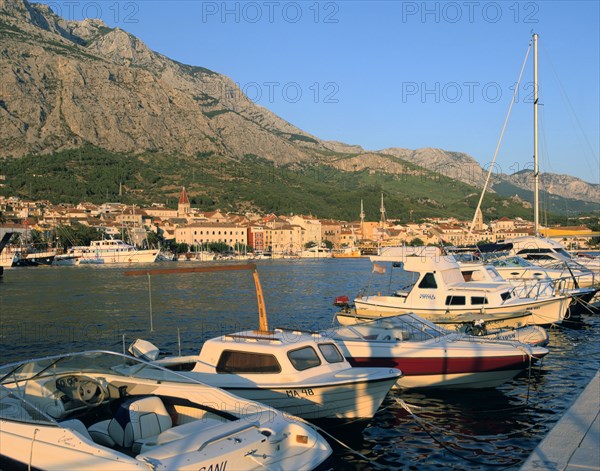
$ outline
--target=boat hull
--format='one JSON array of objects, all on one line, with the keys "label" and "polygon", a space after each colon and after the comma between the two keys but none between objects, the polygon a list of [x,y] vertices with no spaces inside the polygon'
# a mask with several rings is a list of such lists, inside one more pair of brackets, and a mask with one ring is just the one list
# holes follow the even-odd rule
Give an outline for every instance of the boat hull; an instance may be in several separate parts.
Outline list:
[{"label": "boat hull", "polygon": [[397,314],[413,313],[432,322],[451,328],[481,318],[494,327],[520,327],[526,325],[546,325],[562,323],[572,299],[567,296],[563,296],[544,299],[521,305],[514,305],[494,307],[486,307],[484,311],[477,312],[467,309],[460,309],[449,307],[443,309],[423,308],[416,306],[403,304],[398,298],[391,296],[367,296],[355,299],[356,315],[372,318],[399,315]]},{"label": "boat hull", "polygon": [[438,346],[430,344],[419,346],[406,341],[399,345],[387,344],[383,342],[371,342],[342,340],[338,342],[349,362],[356,367],[388,367],[402,369],[404,375],[397,380],[395,387],[401,389],[424,388],[488,388],[498,386],[509,380],[528,367],[539,357],[543,357],[547,352],[546,348],[529,351],[525,349],[520,351],[508,343],[504,349],[500,346],[488,348],[490,343],[473,338],[473,341],[465,340]]},{"label": "boat hull", "polygon": [[157,250],[138,250],[140,251],[124,252],[120,253],[116,252],[112,253],[84,253],[80,255],[80,264],[122,264],[145,263],[152,263],[156,261],[159,251]]},{"label": "boat hull", "polygon": [[213,378],[203,377],[197,377],[202,381],[225,390],[243,398],[262,403],[295,416],[310,420],[331,419],[369,419],[374,416],[389,391],[400,376],[400,372],[393,370],[383,377],[373,378],[356,379],[357,373],[355,369],[349,373],[336,373],[336,381],[329,384],[307,382],[303,384],[273,385],[261,385],[261,387],[238,387],[219,383],[219,375],[211,375]]}]

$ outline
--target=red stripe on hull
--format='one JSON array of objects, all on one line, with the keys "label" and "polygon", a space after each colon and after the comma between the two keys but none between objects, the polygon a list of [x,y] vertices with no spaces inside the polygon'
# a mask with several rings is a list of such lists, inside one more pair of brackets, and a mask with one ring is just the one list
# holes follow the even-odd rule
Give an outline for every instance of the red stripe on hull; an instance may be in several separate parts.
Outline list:
[{"label": "red stripe on hull", "polygon": [[456,358],[386,358],[364,357],[348,357],[347,359],[353,366],[368,367],[388,367],[400,369],[405,376],[422,375],[456,374],[465,373],[474,373],[521,369],[526,369],[529,365],[529,358],[526,356],[517,356],[491,357],[472,358],[474,357]]}]

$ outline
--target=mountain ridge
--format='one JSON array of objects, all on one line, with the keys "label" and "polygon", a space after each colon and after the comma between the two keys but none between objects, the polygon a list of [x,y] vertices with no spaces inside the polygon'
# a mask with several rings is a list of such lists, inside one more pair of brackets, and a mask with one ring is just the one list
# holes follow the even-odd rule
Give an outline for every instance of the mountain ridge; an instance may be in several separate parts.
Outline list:
[{"label": "mountain ridge", "polygon": [[[428,148],[412,150],[399,147],[370,151],[361,146],[322,140],[296,127],[248,99],[230,78],[205,68],[180,63],[152,50],[138,38],[119,28],[110,28],[100,20],[71,21],[60,18],[46,5],[29,3],[25,0],[0,0],[0,36],[4,40],[0,56],[0,72],[3,78],[3,88],[0,103],[0,158],[18,158],[28,154],[44,155],[90,145],[120,153],[160,152],[174,155],[220,155],[242,164],[248,156],[255,155],[281,166],[326,165],[343,172],[380,172],[394,175],[415,174],[426,171],[482,188],[487,174],[474,158],[464,153]],[[557,195],[600,203],[600,185],[563,175],[542,174],[542,184]],[[532,186],[524,176],[494,175],[492,189],[505,182],[525,190]]]}]

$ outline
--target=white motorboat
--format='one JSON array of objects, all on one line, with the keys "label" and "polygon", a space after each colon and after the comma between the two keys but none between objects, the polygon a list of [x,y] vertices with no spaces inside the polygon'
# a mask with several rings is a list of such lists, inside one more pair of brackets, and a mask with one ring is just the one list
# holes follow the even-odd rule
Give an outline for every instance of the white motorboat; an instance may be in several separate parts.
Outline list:
[{"label": "white motorboat", "polygon": [[564,248],[559,242],[548,238],[532,236],[524,236],[505,240],[501,242],[512,255],[518,255],[538,265],[543,266],[552,265],[557,262],[571,266],[577,269],[584,268],[594,273],[596,277],[600,277],[600,258],[594,257],[589,257],[573,256],[568,252]]},{"label": "white motorboat", "polygon": [[586,276],[564,276],[564,271],[562,277],[558,276],[557,270],[547,269],[530,264],[527,260],[517,257],[511,257],[504,259],[497,259],[491,264],[485,264],[481,262],[460,262],[461,271],[466,281],[508,282],[515,287],[515,292],[520,297],[538,297],[542,295],[554,295],[567,294],[572,298],[568,308],[567,316],[588,312],[593,312],[593,308],[590,303],[600,288],[592,286],[586,287],[581,287],[580,283],[586,283]]},{"label": "white motorboat", "polygon": [[[177,371],[211,385],[219,387],[242,397],[262,403],[291,414],[307,419],[370,419],[375,414],[390,389],[401,376],[401,372],[393,368],[353,368],[343,356],[334,342],[310,333],[292,330],[275,329],[271,330],[248,330],[207,340],[198,355],[164,357],[155,359],[153,363]],[[130,349],[132,353],[140,350],[136,340]]]},{"label": "white motorboat", "polygon": [[382,318],[368,322],[334,328],[321,334],[334,340],[341,348],[345,356],[354,366],[387,367],[401,368],[404,374],[397,382],[398,388],[476,388],[495,387],[509,380],[547,354],[548,350],[542,347],[528,345],[515,341],[506,341],[452,333],[424,319],[412,314],[405,314],[397,316]]},{"label": "white motorboat", "polygon": [[317,245],[301,251],[298,258],[314,258],[318,259],[323,258],[332,258],[332,254],[331,250],[324,246],[320,245]]},{"label": "white motorboat", "polygon": [[360,295],[354,301],[357,315],[371,318],[408,313],[413,313],[436,323],[442,323],[448,326],[481,319],[498,327],[517,327],[530,324],[543,325],[561,323],[572,300],[568,294],[533,292],[520,293],[507,281],[490,282],[480,281],[465,281],[459,265],[452,255],[432,255],[428,254],[405,256],[402,247],[389,247],[382,249],[380,255],[371,257],[377,269],[382,266],[378,262],[391,262],[393,267],[403,267],[404,276],[412,276],[412,281],[401,287],[394,287],[390,295]]},{"label": "white motorboat", "polygon": [[[546,346],[549,342],[549,336],[547,330],[541,326],[533,325],[526,325],[518,327],[505,327],[499,328],[491,326],[482,318],[477,319],[473,317],[472,320],[465,320],[460,324],[453,324],[454,330],[445,327],[443,323],[437,325],[438,329],[444,329],[448,334],[455,333],[463,334],[467,336],[474,336],[491,340],[506,340],[519,342],[534,346]],[[351,325],[363,323],[373,322],[374,318],[369,316],[363,317],[357,315],[355,310],[349,305],[347,296],[337,297],[335,305],[341,307],[341,311],[336,314],[337,321],[342,325]],[[384,319],[387,317],[381,317],[378,319]]]},{"label": "white motorboat", "polygon": [[154,249],[138,250],[132,245],[128,244],[121,240],[117,239],[92,241],[90,246],[76,246],[72,247],[67,251],[67,255],[79,257],[81,264],[110,264],[125,263],[129,264],[136,263],[150,263],[155,262],[160,252],[160,249]]},{"label": "white motorboat", "polygon": [[312,428],[287,415],[258,403],[249,401],[168,370],[114,352],[91,351],[59,355],[7,365],[0,368],[0,454],[5,458],[32,468],[47,470],[195,470],[314,469],[330,455],[331,449],[325,440]]},{"label": "white motorboat", "polygon": [[224,389],[246,398],[258,401],[283,411],[308,419],[370,419],[378,409],[390,389],[401,375],[399,370],[387,368],[373,369],[353,368],[345,359],[334,342],[312,333],[286,329],[269,329],[260,281],[254,264],[175,269],[141,270],[129,272],[125,274],[157,274],[191,272],[206,272],[230,270],[252,270],[257,294],[260,330],[248,330],[207,340],[198,355],[158,358],[158,349],[148,342],[137,340],[129,349],[135,355],[141,355],[157,364],[180,372],[185,375]]}]

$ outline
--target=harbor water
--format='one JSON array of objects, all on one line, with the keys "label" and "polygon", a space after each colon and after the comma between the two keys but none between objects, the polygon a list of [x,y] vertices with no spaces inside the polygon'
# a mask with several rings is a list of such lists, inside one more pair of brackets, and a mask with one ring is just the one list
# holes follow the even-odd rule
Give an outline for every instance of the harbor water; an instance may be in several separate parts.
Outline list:
[{"label": "harbor water", "polygon": [[[198,353],[204,339],[258,326],[257,304],[253,280],[249,272],[198,273],[125,277],[124,272],[149,266],[127,266],[44,267],[7,269],[0,284],[0,363],[71,351],[106,349],[120,351],[138,337],[155,343],[163,352],[189,354]],[[550,352],[542,364],[495,389],[464,391],[392,391],[375,417],[366,424],[333,428],[327,430],[364,457],[337,445],[325,469],[459,469],[488,470],[502,468],[517,469],[600,368],[600,316],[585,315],[550,329]],[[330,259],[326,260],[276,260],[257,263],[271,327],[287,327],[323,331],[331,326],[336,309],[332,301],[339,295],[356,296],[363,287],[372,292],[387,290],[387,276],[372,275],[370,262],[365,259]],[[152,268],[200,266],[194,262],[152,264]]]}]

